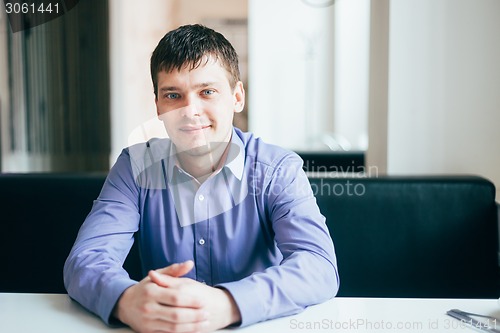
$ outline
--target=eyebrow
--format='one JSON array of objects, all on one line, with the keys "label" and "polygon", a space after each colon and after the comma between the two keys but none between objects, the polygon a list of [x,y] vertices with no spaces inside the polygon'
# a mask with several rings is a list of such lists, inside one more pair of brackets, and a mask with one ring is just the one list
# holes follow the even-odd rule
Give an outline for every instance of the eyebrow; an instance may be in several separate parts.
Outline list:
[{"label": "eyebrow", "polygon": [[[193,87],[196,88],[203,88],[217,85],[217,83],[215,82],[204,82],[197,84]],[[160,90],[161,92],[176,91],[183,90],[178,87],[174,86],[168,86],[164,87],[161,87]]]}]

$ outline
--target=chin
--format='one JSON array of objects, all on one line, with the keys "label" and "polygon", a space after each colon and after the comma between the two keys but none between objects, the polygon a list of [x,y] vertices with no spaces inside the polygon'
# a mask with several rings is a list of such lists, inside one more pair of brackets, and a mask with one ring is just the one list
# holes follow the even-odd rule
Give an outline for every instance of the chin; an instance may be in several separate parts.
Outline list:
[{"label": "chin", "polygon": [[192,156],[199,156],[204,155],[210,152],[209,146],[205,143],[204,144],[187,146],[182,146],[177,148],[177,152],[180,153]]},{"label": "chin", "polygon": [[203,145],[205,146],[200,146],[192,148],[184,152],[187,154],[193,156],[200,156],[205,155],[211,151],[207,145]]}]

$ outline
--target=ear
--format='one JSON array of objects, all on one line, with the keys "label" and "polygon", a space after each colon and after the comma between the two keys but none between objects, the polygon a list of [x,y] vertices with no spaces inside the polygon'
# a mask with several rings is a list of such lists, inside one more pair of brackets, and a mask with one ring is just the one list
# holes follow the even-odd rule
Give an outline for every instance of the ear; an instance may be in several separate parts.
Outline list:
[{"label": "ear", "polygon": [[233,93],[234,101],[234,112],[237,113],[242,112],[245,104],[245,92],[242,81],[238,81],[235,86]]}]

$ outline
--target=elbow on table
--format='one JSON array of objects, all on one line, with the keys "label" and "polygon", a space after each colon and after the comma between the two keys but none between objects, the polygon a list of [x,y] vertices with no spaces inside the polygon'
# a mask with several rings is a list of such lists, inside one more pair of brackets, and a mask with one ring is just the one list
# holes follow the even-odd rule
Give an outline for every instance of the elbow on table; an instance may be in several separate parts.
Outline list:
[{"label": "elbow on table", "polygon": [[330,269],[325,274],[325,281],[324,294],[326,299],[324,300],[328,300],[336,296],[339,290],[340,284],[340,280],[338,272],[337,266],[332,264]]},{"label": "elbow on table", "polygon": [[328,260],[324,260],[327,262],[321,262],[322,268],[318,270],[317,269],[318,275],[312,282],[311,288],[316,291],[317,303],[321,303],[335,297],[339,290],[340,284],[340,280],[336,263]]},{"label": "elbow on table", "polygon": [[331,277],[332,279],[332,285],[331,283],[332,289],[332,296],[329,298],[332,298],[336,296],[339,290],[340,284],[340,280],[337,267],[335,265],[334,268],[334,275],[333,273]]}]

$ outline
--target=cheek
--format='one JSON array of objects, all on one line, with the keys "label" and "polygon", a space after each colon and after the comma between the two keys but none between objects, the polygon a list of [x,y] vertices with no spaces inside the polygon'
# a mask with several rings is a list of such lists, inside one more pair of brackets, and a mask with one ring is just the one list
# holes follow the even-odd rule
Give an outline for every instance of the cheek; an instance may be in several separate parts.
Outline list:
[{"label": "cheek", "polygon": [[222,98],[219,100],[217,104],[210,107],[211,113],[220,119],[226,119],[230,117],[234,114],[235,109],[235,105],[231,97],[227,97],[223,99]]},{"label": "cheek", "polygon": [[171,134],[175,134],[174,130],[178,122],[176,119],[178,118],[175,116],[175,112],[164,112],[166,113],[161,113],[158,117],[158,118],[163,124],[163,126],[169,135],[170,136]]},{"label": "cheek", "polygon": [[164,112],[166,111],[159,109],[157,110],[158,114],[158,119],[161,121],[167,126],[167,123],[172,121],[172,114],[168,112]]}]

